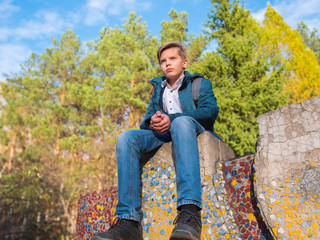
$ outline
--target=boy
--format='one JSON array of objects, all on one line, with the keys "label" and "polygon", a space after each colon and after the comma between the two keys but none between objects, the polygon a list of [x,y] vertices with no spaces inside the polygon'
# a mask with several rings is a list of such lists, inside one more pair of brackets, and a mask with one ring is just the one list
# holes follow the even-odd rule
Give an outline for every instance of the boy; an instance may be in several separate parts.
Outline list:
[{"label": "boy", "polygon": [[117,143],[117,153],[119,196],[116,212],[117,218],[116,222],[107,232],[95,234],[91,240],[143,240],[140,222],[141,201],[140,190],[139,162],[142,153],[150,152],[164,143],[172,141],[172,149],[177,181],[177,204],[178,214],[174,222],[175,226],[169,240],[180,239],[200,240],[202,226],[200,212],[202,205],[200,170],[197,136],[206,130],[213,133],[213,125],[219,111],[212,88],[211,82],[207,79],[202,79],[199,93],[197,106],[193,103],[192,88],[192,81],[201,76],[197,74],[192,75],[185,70],[188,65],[185,48],[179,43],[170,42],[161,46],[157,53],[160,66],[164,76],[155,78],[149,82],[155,87],[144,118],[139,130],[130,130],[119,135]]}]

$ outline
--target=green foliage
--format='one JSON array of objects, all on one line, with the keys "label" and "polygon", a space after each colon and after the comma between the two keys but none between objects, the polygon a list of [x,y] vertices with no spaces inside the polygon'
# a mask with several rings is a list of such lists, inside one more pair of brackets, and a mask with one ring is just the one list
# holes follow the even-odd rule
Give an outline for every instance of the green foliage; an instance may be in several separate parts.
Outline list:
[{"label": "green foliage", "polygon": [[188,26],[187,13],[185,12],[177,13],[177,11],[173,9],[172,8],[168,16],[170,16],[172,20],[167,22],[163,21],[161,22],[162,28],[160,31],[161,37],[161,43],[163,44],[167,42],[171,42],[173,41],[180,42],[184,43],[187,39],[187,24]]},{"label": "green foliage", "polygon": [[[3,160],[0,167],[7,173],[3,175],[4,186],[19,182],[24,171],[19,167],[22,163],[26,163],[25,167],[41,166],[39,173],[47,184],[47,188],[54,192],[55,197],[50,196],[48,201],[54,201],[59,209],[57,216],[65,216],[57,223],[63,230],[60,234],[75,234],[75,210],[79,193],[85,191],[89,188],[94,189],[114,185],[116,176],[115,140],[120,131],[130,128],[136,128],[145,111],[151,88],[145,83],[159,72],[156,62],[156,50],[159,45],[157,38],[152,38],[146,30],[147,26],[132,12],[128,20],[124,22],[123,29],[117,27],[113,29],[107,27],[102,30],[100,39],[91,44],[89,53],[84,57],[79,38],[71,31],[67,31],[60,40],[52,39],[53,47],[48,49],[42,55],[33,54],[23,67],[23,71],[15,76],[7,78],[6,82],[2,83],[2,93],[5,103],[1,108],[1,113],[3,117],[1,121],[1,133],[4,137],[1,142],[2,156]],[[41,208],[35,203],[37,198],[36,193],[48,191],[41,188],[32,188],[32,184],[22,181],[22,188],[31,200],[26,210],[39,209],[34,216],[46,214],[50,207],[47,203]],[[14,197],[12,194],[17,196],[17,211],[22,215],[17,221],[23,221],[24,202],[20,201],[22,192],[15,191],[10,195],[1,195],[6,196],[2,201],[7,201]],[[53,229],[47,228],[42,228],[49,232],[45,234],[37,233],[37,236],[44,235],[43,239],[53,239],[45,236]],[[9,213],[5,212],[2,219],[9,219]],[[12,177],[11,183],[7,181],[7,175]],[[0,189],[1,193],[5,193],[7,189]],[[11,227],[9,232],[13,233],[15,229]],[[31,175],[32,180],[36,180],[35,175]],[[54,224],[53,220],[47,224]]]},{"label": "green foliage", "polygon": [[202,54],[205,48],[208,44],[208,40],[204,36],[202,33],[195,37],[193,33],[188,34],[188,30],[187,25],[188,27],[187,12],[182,12],[178,13],[172,8],[169,14],[171,21],[162,21],[161,26],[162,24],[162,29],[160,30],[161,38],[161,43],[163,44],[167,42],[179,42],[183,43],[187,50],[189,63],[192,63],[198,59]]},{"label": "green foliage", "polygon": [[58,197],[55,193],[56,190],[52,184],[48,183],[43,175],[43,168],[44,166],[38,163],[34,163],[32,159],[25,158],[23,162],[20,170],[15,173],[7,174],[3,174],[0,179],[0,190],[1,194],[0,199],[0,210],[2,218],[2,221],[0,225],[0,234],[3,238],[14,239],[36,239],[37,235],[42,237],[39,239],[60,239],[61,234],[67,234],[64,224],[59,223],[59,219],[64,214],[58,203],[59,201]]},{"label": "green foliage", "polygon": [[283,93],[282,69],[270,68],[269,58],[264,54],[257,52],[257,43],[259,40],[259,25],[250,15],[250,13],[241,6],[238,1],[218,0],[212,0],[213,6],[206,25],[208,29],[206,33],[208,38],[216,40],[218,44],[217,52],[209,52],[204,55],[202,59],[191,66],[191,71],[200,73],[212,80],[214,91],[217,97],[220,112],[214,129],[220,134],[225,142],[235,151],[237,155],[241,155],[254,152],[259,129],[257,123],[257,118],[259,115],[278,108],[287,104],[289,99]]}]

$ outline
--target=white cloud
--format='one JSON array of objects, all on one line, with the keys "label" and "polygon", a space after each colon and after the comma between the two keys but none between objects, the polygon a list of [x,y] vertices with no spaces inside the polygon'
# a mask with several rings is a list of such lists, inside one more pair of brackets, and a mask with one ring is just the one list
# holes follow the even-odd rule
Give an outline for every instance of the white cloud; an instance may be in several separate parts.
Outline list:
[{"label": "white cloud", "polygon": [[[92,26],[98,24],[105,24],[108,16],[115,15],[127,14],[128,11],[133,11],[137,10],[142,11],[149,9],[151,5],[151,2],[140,0],[121,0],[117,1],[109,0],[86,0],[86,4],[77,11],[69,12],[63,15],[58,13],[47,10],[37,11],[30,20],[21,20],[16,27],[8,26],[0,27],[0,41],[7,41],[28,39],[29,40],[37,40],[47,38],[51,36],[59,34],[69,28],[73,28],[82,21],[87,25]],[[12,0],[5,0],[0,5],[0,14],[2,10],[1,5],[5,9],[11,9],[11,11],[18,11],[19,8],[11,5]]]},{"label": "white cloud", "polygon": [[[293,27],[296,28],[298,22],[303,21],[310,27],[315,27],[319,28],[320,22],[320,1],[318,0],[296,0],[292,1],[283,1],[275,5],[274,7],[283,17],[286,22]],[[310,25],[312,24],[313,26]]]},{"label": "white cloud", "polygon": [[120,0],[116,1],[112,0],[86,0],[85,12],[85,16],[84,23],[89,26],[92,26],[98,24],[105,23],[108,16],[118,16],[129,11],[138,11],[136,10],[143,11],[148,9],[151,7],[152,3],[148,1],[134,0]]},{"label": "white cloud", "polygon": [[100,9],[104,9],[113,1],[109,0],[87,0],[87,5],[89,8]]},{"label": "white cloud", "polygon": [[[35,13],[30,17],[20,20],[14,27],[9,24],[4,24],[0,29],[0,81],[4,80],[3,73],[7,74],[19,72],[20,70],[20,64],[24,63],[30,56],[33,51],[26,45],[29,43],[22,43],[28,40],[35,41],[38,46],[48,41],[51,37],[64,32],[67,28],[71,28],[77,19],[72,14],[63,16],[55,12],[42,10]],[[18,11],[18,8],[9,4],[13,1],[6,0],[0,4],[0,8],[3,7],[11,12]],[[9,15],[7,13],[7,19],[12,19]]]},{"label": "white cloud", "polygon": [[85,21],[84,19],[85,24],[90,26],[95,25],[95,24],[106,20],[106,12],[108,7],[112,1],[108,0],[104,1],[105,0],[87,0],[86,5]]},{"label": "white cloud", "polygon": [[148,0],[86,0],[85,4],[81,7],[74,11],[70,11],[62,13],[57,11],[47,10],[41,10],[19,19],[18,17],[15,25],[7,24],[13,18],[12,14],[20,10],[20,7],[13,5],[13,0],[0,0],[0,18],[1,22],[0,27],[0,81],[4,81],[3,73],[9,74],[20,71],[20,65],[29,58],[31,53],[34,52],[34,48],[28,47],[29,42],[33,42],[32,44],[38,46],[47,42],[50,37],[59,35],[69,28],[73,29],[79,24],[93,25],[97,24],[101,24],[105,25],[108,17],[117,15],[121,18],[123,14],[127,14],[130,11],[144,11],[149,9],[152,3]]},{"label": "white cloud", "polygon": [[31,50],[27,47],[23,45],[13,44],[8,43],[6,44],[1,44],[0,47],[0,81],[4,81],[3,73],[7,74],[16,73],[20,71],[20,64],[22,64],[31,54]]},{"label": "white cloud", "polygon": [[266,11],[266,8],[262,9],[261,9],[256,12],[252,12],[252,14],[253,18],[254,18],[260,22],[262,22],[264,18],[264,15]]},{"label": "white cloud", "polygon": [[8,18],[9,17],[15,12],[16,12],[20,11],[20,7],[15,6],[11,4],[14,1],[12,0],[2,0],[4,1],[0,2],[0,19]]},{"label": "white cloud", "polygon": [[47,37],[52,35],[57,34],[65,30],[65,28],[71,25],[64,20],[59,14],[53,12],[45,11],[41,11],[36,14],[35,19],[36,20],[31,20],[23,23],[21,26],[16,29],[15,30],[15,34],[17,38],[32,39],[37,39],[40,37]]},{"label": "white cloud", "polygon": [[58,14],[53,12],[45,11],[41,11],[35,14],[35,18],[31,20],[27,21],[21,21],[19,25],[15,28],[10,27],[6,27],[0,28],[0,40],[3,41],[13,40],[11,39],[17,40],[26,39],[37,40],[49,37],[53,35],[58,34],[65,30],[67,27],[72,27],[72,23],[66,21]]},{"label": "white cloud", "polygon": [[[320,0],[282,0],[280,1],[276,1],[276,3],[271,5],[276,11],[280,13],[286,23],[288,23],[292,28],[296,28],[298,22],[303,21],[311,28],[315,28],[319,29],[320,23]],[[265,8],[252,13],[252,15],[258,20],[262,22],[266,8]]]},{"label": "white cloud", "polygon": [[5,41],[11,36],[12,32],[13,31],[9,28],[5,27],[4,28],[0,28],[0,41]]}]

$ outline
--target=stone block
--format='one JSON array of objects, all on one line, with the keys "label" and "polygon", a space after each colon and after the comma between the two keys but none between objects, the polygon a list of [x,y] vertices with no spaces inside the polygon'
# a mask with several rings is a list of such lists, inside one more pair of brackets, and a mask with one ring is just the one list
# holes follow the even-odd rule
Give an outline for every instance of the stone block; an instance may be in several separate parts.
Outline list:
[{"label": "stone block", "polygon": [[[202,191],[203,203],[202,216],[203,227],[201,239],[249,239],[253,240],[264,239],[273,239],[263,221],[256,203],[256,198],[253,192],[253,176],[252,167],[254,159],[254,155],[249,155],[234,159],[225,159],[221,157],[220,161],[216,161],[215,168],[209,171],[213,175],[201,175],[202,179]],[[168,239],[174,226],[172,224],[176,215],[176,190],[175,186],[176,178],[173,165],[171,161],[166,161],[169,156],[166,145],[145,165],[142,174],[143,217],[142,221],[144,233],[144,239]],[[200,161],[201,168],[206,168],[204,162]],[[203,143],[199,140],[199,145]],[[209,157],[207,160],[212,161]]]},{"label": "stone block", "polygon": [[320,96],[303,102],[290,105],[269,113],[259,116],[258,120],[259,126],[259,135],[257,147],[257,154],[255,166],[256,170],[255,190],[264,219],[275,238],[280,239],[320,239],[320,144]]},{"label": "stone block", "polygon": [[[223,143],[215,139],[208,133],[203,133],[198,138],[200,154],[200,165],[201,169],[203,206],[202,215],[203,226],[202,239],[245,239],[256,240],[271,239],[256,204],[256,198],[253,192],[253,168],[254,154],[234,159],[234,152]],[[145,240],[168,239],[173,228],[173,222],[176,216],[176,178],[171,153],[171,143],[167,143],[155,151],[144,156],[144,160],[151,158],[142,168],[141,176],[142,186],[143,213],[142,217],[143,235]],[[106,189],[102,191],[97,191],[81,195],[78,206],[77,239],[89,239],[94,232],[105,231],[112,221],[111,216],[114,211],[116,201],[109,197],[116,196],[116,189],[110,196],[110,190]],[[102,205],[104,210],[109,209],[105,220],[100,211]]]},{"label": "stone block", "polygon": [[[203,224],[202,239],[216,239],[219,237],[236,237],[237,228],[234,218],[230,213],[230,209],[227,198],[225,197],[226,193],[221,168],[222,164],[229,159],[234,157],[233,151],[220,141],[213,138],[210,133],[206,132],[198,136],[198,142],[200,154],[200,164],[202,184],[203,200],[203,207],[202,214]],[[148,163],[144,167],[142,173],[142,181],[143,217],[142,221],[144,233],[144,239],[168,239],[174,226],[173,222],[177,214],[176,207],[176,178],[173,161],[171,153],[171,143],[167,143],[162,146]]]}]

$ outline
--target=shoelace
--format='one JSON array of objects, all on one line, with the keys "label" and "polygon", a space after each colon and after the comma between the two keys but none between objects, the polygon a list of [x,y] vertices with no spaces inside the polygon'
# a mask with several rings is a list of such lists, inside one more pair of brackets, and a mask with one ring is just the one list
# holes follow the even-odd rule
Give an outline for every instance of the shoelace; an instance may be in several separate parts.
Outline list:
[{"label": "shoelace", "polygon": [[201,221],[197,215],[196,217],[196,213],[190,212],[192,211],[182,210],[176,217],[173,223],[174,224],[181,223],[190,225],[194,228],[196,229],[201,228]]}]

